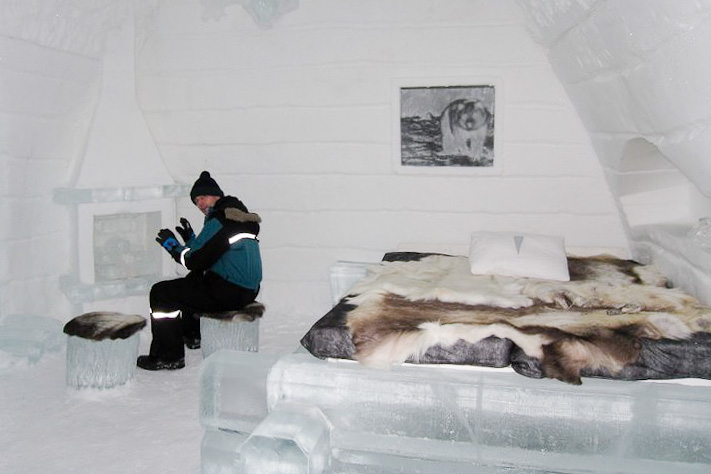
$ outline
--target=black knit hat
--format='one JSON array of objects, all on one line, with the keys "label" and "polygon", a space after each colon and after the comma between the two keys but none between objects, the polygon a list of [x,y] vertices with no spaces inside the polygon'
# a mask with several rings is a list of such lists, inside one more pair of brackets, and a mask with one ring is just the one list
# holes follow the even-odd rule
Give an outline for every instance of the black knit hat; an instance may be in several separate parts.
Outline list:
[{"label": "black knit hat", "polygon": [[199,177],[194,184],[190,192],[190,196],[193,203],[195,203],[197,196],[217,196],[222,197],[225,195],[216,182],[210,175],[208,171],[202,171]]}]

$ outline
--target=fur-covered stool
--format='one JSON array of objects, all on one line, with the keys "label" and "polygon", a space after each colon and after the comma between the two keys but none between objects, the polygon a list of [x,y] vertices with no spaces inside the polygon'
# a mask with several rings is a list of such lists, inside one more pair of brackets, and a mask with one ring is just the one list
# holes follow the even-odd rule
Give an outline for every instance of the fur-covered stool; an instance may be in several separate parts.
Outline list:
[{"label": "fur-covered stool", "polygon": [[259,344],[259,320],[262,316],[265,309],[264,305],[258,302],[254,302],[239,310],[214,313],[204,313],[196,314],[200,319],[201,341],[201,349],[203,357],[206,358],[214,352],[221,349],[227,349],[257,352]]},{"label": "fur-covered stool", "polygon": [[109,388],[124,384],[135,375],[139,343],[139,331],[146,326],[146,319],[138,315],[128,315],[112,312],[90,312],[76,317],[65,324],[63,332],[68,335],[66,361],[66,382],[68,386],[79,388],[91,387],[98,388]]}]

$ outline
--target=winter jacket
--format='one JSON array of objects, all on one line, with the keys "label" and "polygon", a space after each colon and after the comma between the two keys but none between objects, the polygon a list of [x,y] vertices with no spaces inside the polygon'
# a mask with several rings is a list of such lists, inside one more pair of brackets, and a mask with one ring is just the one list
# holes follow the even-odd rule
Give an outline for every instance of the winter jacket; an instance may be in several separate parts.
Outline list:
[{"label": "winter jacket", "polygon": [[210,271],[232,283],[251,290],[258,290],[262,277],[262,266],[258,240],[261,218],[255,213],[250,213],[245,205],[234,196],[226,196],[219,199],[206,215],[201,233],[187,241],[185,247],[180,249],[179,262],[191,271]]}]

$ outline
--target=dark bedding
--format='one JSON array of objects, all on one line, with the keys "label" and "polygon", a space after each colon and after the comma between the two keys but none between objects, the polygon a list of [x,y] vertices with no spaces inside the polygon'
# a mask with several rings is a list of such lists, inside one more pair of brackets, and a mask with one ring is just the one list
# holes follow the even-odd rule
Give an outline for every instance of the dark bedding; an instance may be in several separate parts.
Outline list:
[{"label": "dark bedding", "polygon": [[[430,348],[421,356],[417,358],[409,358],[406,362],[429,364],[446,364],[475,365],[493,367],[507,367],[510,362],[510,354],[514,344],[509,340],[496,337],[490,337],[473,344],[460,340],[450,346],[436,345]],[[346,318],[349,310],[353,309],[353,305],[349,305],[346,301],[342,300],[315,324],[301,340],[301,343],[310,353],[319,358],[355,359],[355,347],[346,323]]]},{"label": "dark bedding", "polygon": [[[510,362],[510,354],[514,344],[510,340],[494,337],[490,337],[473,344],[461,340],[450,346],[435,345],[429,349],[421,356],[416,359],[410,357],[407,361],[412,363],[472,365],[495,367],[507,367]],[[322,359],[329,358],[354,359],[355,349],[346,321],[347,313],[355,307],[344,298],[325,315],[315,323],[305,336],[301,340],[301,344],[313,355]],[[384,255],[383,261],[387,262],[404,261],[417,261],[433,253],[404,252],[389,252]]]},{"label": "dark bedding", "polygon": [[[670,340],[652,340],[640,338],[638,343],[642,346],[638,358],[635,362],[625,365],[620,372],[614,374],[604,369],[583,369],[580,374],[584,377],[592,377],[625,380],[655,380],[682,378],[696,378],[711,379],[711,334],[705,333],[693,334],[689,339],[680,341]],[[511,366],[514,371],[527,377],[538,378],[544,377],[539,360],[526,355],[520,348],[514,346],[511,352]]]},{"label": "dark bedding", "polygon": [[[634,350],[632,358],[620,370],[610,370],[604,367],[582,367],[577,374],[583,377],[596,377],[626,380],[682,378],[689,377],[711,379],[711,332],[695,332],[684,339],[652,338],[632,336],[628,342]],[[505,367],[510,365],[517,373],[532,378],[552,377],[572,383],[580,383],[577,376],[561,375],[555,370],[551,370],[551,361],[528,355],[508,337],[489,336],[472,343],[460,338],[453,343],[435,344],[416,356],[408,357],[406,361],[411,363],[471,365],[491,367]],[[356,309],[347,296],[314,324],[301,340],[301,344],[313,355],[319,358],[358,359],[357,349],[348,324],[348,315]],[[434,254],[407,252],[394,252],[384,255],[383,262],[413,262]],[[625,327],[622,333],[631,332]],[[568,265],[573,269],[575,262]]]}]

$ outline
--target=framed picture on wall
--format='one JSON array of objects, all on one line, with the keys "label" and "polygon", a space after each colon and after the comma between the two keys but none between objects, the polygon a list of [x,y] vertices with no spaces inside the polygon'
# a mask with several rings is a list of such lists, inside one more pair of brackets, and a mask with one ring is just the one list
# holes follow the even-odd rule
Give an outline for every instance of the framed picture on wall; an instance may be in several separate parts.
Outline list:
[{"label": "framed picture on wall", "polygon": [[393,144],[393,160],[396,171],[405,173],[442,174],[496,174],[501,171],[502,157],[499,141],[501,118],[497,105],[502,99],[501,81],[496,79],[440,80],[397,80],[393,93],[393,114],[395,118]]}]

